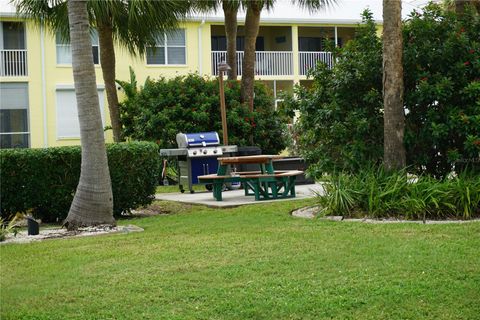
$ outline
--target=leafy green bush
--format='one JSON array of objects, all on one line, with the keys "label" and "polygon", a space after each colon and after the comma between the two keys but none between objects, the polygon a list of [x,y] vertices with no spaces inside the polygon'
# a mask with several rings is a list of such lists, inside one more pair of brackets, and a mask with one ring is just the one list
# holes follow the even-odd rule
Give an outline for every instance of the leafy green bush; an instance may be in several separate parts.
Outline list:
[{"label": "leafy green bush", "polygon": [[[121,107],[121,117],[124,130],[124,136],[132,139],[154,141],[162,148],[176,148],[176,134],[180,132],[190,132],[217,131],[222,137],[219,100],[219,85],[217,80],[208,80],[195,74],[169,79],[161,78],[157,80],[147,79],[144,86],[138,90],[135,75],[132,70],[130,82],[118,81],[127,96]],[[273,97],[266,87],[260,83],[255,83],[255,111],[251,114],[248,108],[240,103],[240,83],[232,81],[226,81],[225,88],[229,144],[243,145],[250,145],[249,138],[252,133],[255,144],[262,148],[263,152],[276,154],[285,148],[285,139],[282,138],[286,131],[286,125],[283,120],[274,109]]]},{"label": "leafy green bush", "polygon": [[298,147],[302,156],[310,163],[309,170],[312,175],[319,176],[324,172],[332,172],[336,170],[343,170],[354,171],[362,167],[380,162],[383,152],[382,140],[383,130],[383,118],[380,110],[382,106],[382,50],[381,43],[376,34],[376,26],[370,13],[365,12],[363,17],[364,23],[357,30],[355,41],[347,42],[344,48],[335,50],[337,61],[333,69],[329,69],[325,64],[319,63],[316,69],[311,70],[309,76],[314,80],[310,89],[299,86],[295,87],[296,97],[290,96],[285,98],[284,105],[288,111],[299,110],[301,115],[295,125]]},{"label": "leafy green bush", "polygon": [[428,176],[415,176],[407,175],[405,171],[389,173],[377,168],[362,169],[356,174],[343,173],[331,175],[325,179],[325,195],[319,197],[319,201],[325,208],[325,213],[329,215],[340,215],[350,217],[397,217],[409,219],[424,219],[459,218],[468,219],[480,216],[480,179],[465,172],[458,176],[448,179],[438,180]]},{"label": "leafy green bush", "polygon": [[[6,218],[13,214],[30,210],[35,217],[47,221],[61,220],[66,217],[77,186],[80,174],[81,150],[79,146],[39,149],[8,149],[0,150],[0,169],[2,178],[1,187],[1,216]],[[114,214],[117,216],[134,208],[151,203],[157,183],[159,168],[158,148],[154,143],[142,142],[107,144],[107,151],[114,202]]]},{"label": "leafy green bush", "polygon": [[[427,173],[439,177],[444,177],[452,171],[460,172],[467,167],[480,171],[480,18],[470,10],[458,17],[454,12],[444,11],[439,5],[431,4],[424,9],[424,14],[414,13],[405,21],[403,28],[404,44],[404,72],[406,121],[405,142],[408,166],[417,174]],[[371,15],[367,11],[364,15],[364,24],[358,27],[356,38],[343,48],[335,50],[337,61],[332,71],[320,64],[312,73],[313,83],[311,91],[300,87],[295,88],[298,99],[291,97],[284,103],[290,110],[297,109],[301,114],[296,130],[299,137],[298,143],[301,152],[311,164],[311,174],[319,176],[324,172],[345,171],[354,172],[360,168],[381,163],[383,154],[382,59],[381,40],[376,35],[376,30]]]},{"label": "leafy green bush", "polygon": [[454,168],[461,171],[470,160],[480,160],[480,16],[469,10],[463,15],[457,15],[451,11],[446,11],[437,5],[429,5],[422,15],[414,11],[403,29],[404,43],[405,95],[405,104],[409,112],[406,116],[406,129],[405,142],[407,150],[407,161],[420,173],[424,167],[429,173],[441,176],[447,174]]}]

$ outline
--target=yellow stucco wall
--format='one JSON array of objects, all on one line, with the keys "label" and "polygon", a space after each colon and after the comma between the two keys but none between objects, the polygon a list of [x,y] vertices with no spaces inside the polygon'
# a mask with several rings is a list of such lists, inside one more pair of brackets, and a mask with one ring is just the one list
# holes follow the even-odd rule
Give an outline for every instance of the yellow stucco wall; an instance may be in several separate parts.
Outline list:
[{"label": "yellow stucco wall", "polygon": [[[26,47],[28,51],[28,77],[0,77],[1,82],[28,82],[29,90],[29,119],[30,141],[31,147],[58,146],[79,144],[79,139],[59,139],[57,132],[57,112],[56,91],[59,86],[73,88],[73,80],[72,69],[70,65],[57,65],[56,60],[56,48],[55,37],[50,31],[45,31],[43,36],[44,52],[45,83],[42,78],[42,40],[40,28],[29,21],[25,22],[26,37]],[[186,31],[186,65],[147,65],[144,57],[132,57],[124,48],[116,47],[116,78],[122,80],[129,80],[129,66],[133,68],[136,74],[138,84],[142,85],[147,77],[155,78],[164,77],[169,78],[179,75],[185,75],[192,72],[197,72],[211,77],[211,27],[219,23],[203,23],[199,21],[187,22],[181,26]],[[298,58],[298,35],[306,35],[310,29],[313,33],[315,28],[309,29],[306,25],[290,24],[274,24],[270,25],[262,25],[260,34],[265,37],[265,50],[288,50],[293,52],[293,76],[258,76],[258,80],[284,80],[278,83],[278,87],[284,88],[290,88],[292,83],[298,83],[306,77],[299,75]],[[96,69],[97,86],[103,87],[101,67],[97,65]],[[104,95],[104,104],[105,124],[109,126],[109,117],[105,93]],[[275,43],[275,37],[286,36],[286,43]],[[112,142],[111,130],[106,132],[106,140]],[[310,27],[327,27],[327,25],[307,25]],[[1,21],[18,20],[13,18],[2,18]],[[352,27],[348,25],[338,25],[338,27]],[[339,37],[343,31],[339,28]],[[47,124],[45,132],[44,120]],[[217,28],[217,34],[222,30]],[[381,34],[381,26],[378,30]]]}]

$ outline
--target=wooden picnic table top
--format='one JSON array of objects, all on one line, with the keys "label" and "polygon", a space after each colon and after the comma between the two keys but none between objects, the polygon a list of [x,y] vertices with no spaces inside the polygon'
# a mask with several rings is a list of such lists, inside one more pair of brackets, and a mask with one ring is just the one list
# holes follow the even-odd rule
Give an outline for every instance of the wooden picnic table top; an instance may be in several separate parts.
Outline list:
[{"label": "wooden picnic table top", "polygon": [[275,155],[253,155],[251,156],[246,156],[224,157],[219,157],[218,160],[219,161],[221,165],[236,164],[265,164],[270,162],[274,159],[279,159],[283,158],[283,156]]}]

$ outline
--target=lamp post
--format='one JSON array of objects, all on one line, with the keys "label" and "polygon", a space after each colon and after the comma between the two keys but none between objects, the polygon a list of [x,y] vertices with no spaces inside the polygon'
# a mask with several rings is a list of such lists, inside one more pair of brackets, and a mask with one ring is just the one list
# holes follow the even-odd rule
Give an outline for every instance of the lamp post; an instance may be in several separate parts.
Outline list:
[{"label": "lamp post", "polygon": [[219,76],[219,85],[220,103],[221,117],[222,123],[223,139],[223,143],[224,145],[228,145],[228,135],[227,128],[226,113],[225,98],[223,80],[223,73],[229,70],[231,70],[230,66],[226,63],[225,62],[221,62],[218,66]]}]

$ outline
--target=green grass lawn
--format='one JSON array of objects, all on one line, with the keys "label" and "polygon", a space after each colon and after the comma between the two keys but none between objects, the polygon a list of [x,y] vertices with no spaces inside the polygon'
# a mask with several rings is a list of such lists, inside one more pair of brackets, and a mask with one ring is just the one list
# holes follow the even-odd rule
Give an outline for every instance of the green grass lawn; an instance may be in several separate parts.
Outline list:
[{"label": "green grass lawn", "polygon": [[[156,193],[171,193],[180,192],[179,190],[179,186],[177,185],[169,185],[167,186],[157,186],[156,191]],[[193,185],[193,190],[196,191],[205,191],[206,189],[204,185]],[[188,186],[184,186],[185,190],[185,192],[189,193]]]},{"label": "green grass lawn", "polygon": [[214,209],[163,202],[162,206],[173,214],[119,222],[124,225],[132,223],[146,229],[140,233],[45,241],[40,243],[1,246],[1,319],[478,319],[480,314],[480,223],[439,225],[397,224],[369,224],[297,219],[289,216],[289,211],[306,204],[311,204],[313,200],[267,203],[231,209]]}]

